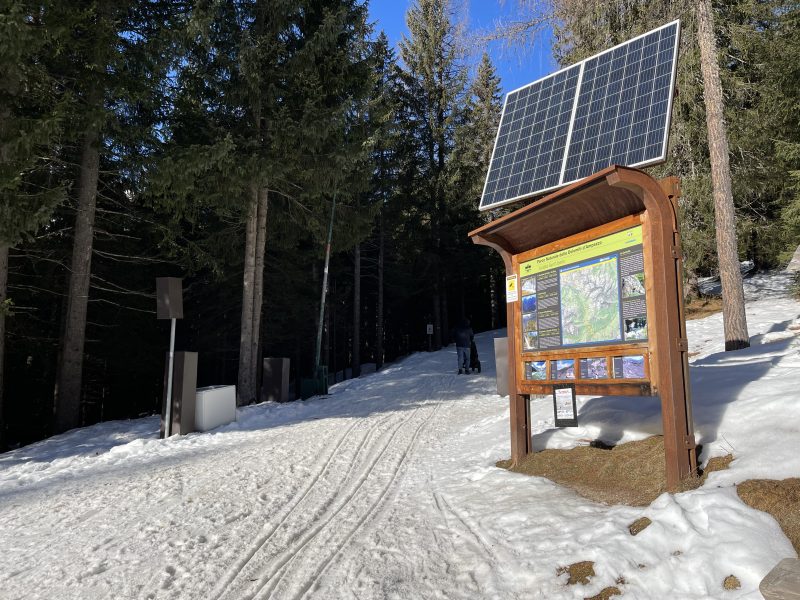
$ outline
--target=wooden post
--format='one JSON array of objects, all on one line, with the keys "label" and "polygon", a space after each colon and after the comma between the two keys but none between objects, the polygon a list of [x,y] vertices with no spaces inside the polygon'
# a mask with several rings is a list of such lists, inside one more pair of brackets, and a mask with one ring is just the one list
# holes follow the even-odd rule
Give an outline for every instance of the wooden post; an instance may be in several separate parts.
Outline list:
[{"label": "wooden post", "polygon": [[654,303],[654,328],[656,336],[654,357],[656,379],[654,383],[661,398],[667,489],[676,492],[681,480],[691,476],[696,467],[695,456],[695,442],[687,396],[688,362],[686,357],[688,344],[681,321],[680,307],[682,303],[682,282],[679,276],[681,254],[676,242],[672,204],[656,181],[642,173],[631,170],[617,170],[607,176],[608,185],[630,189],[640,195],[645,205],[646,213],[645,225],[651,240],[650,247],[654,249],[665,249],[665,252],[649,252],[646,260],[651,261],[652,284],[655,296],[665,299]]},{"label": "wooden post", "polygon": [[[514,466],[526,457],[530,450],[530,434],[528,426],[529,419],[527,414],[528,406],[525,396],[518,393],[517,386],[517,372],[518,364],[516,348],[515,309],[516,303],[506,303],[507,322],[508,358],[508,386],[510,417],[511,462]],[[514,275],[514,271],[511,252],[499,245],[483,239],[479,243],[490,247],[497,251],[503,260],[507,276]]]}]

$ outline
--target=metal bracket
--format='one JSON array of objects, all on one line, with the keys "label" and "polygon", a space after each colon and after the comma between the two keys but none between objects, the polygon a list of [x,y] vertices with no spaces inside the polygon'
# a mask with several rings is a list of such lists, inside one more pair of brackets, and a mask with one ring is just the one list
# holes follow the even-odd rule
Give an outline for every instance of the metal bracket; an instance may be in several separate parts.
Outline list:
[{"label": "metal bracket", "polygon": [[677,338],[676,341],[676,345],[679,352],[688,352],[688,339],[684,338]]},{"label": "metal bracket", "polygon": [[691,435],[685,435],[684,438],[684,446],[686,450],[695,449],[696,447],[696,443],[695,438],[693,434],[689,434]]},{"label": "metal bracket", "polygon": [[678,246],[673,245],[671,248],[671,254],[673,259],[680,260],[682,257]]}]

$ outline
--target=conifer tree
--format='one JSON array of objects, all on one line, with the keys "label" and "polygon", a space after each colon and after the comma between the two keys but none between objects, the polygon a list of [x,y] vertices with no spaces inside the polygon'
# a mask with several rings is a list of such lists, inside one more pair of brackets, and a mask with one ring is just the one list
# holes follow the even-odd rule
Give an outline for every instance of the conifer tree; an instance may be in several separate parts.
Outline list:
[{"label": "conifer tree", "polygon": [[5,427],[3,416],[5,344],[6,316],[11,312],[12,300],[7,296],[9,249],[33,233],[47,221],[54,207],[64,199],[65,189],[59,180],[53,182],[47,175],[54,169],[55,145],[61,132],[66,110],[64,98],[59,94],[57,84],[44,67],[43,54],[54,51],[61,42],[60,31],[42,21],[39,6],[14,1],[0,16],[0,450],[4,448]]},{"label": "conifer tree", "polygon": [[120,159],[129,149],[138,154],[146,143],[142,129],[134,125],[139,116],[159,103],[156,91],[163,80],[167,57],[160,34],[166,31],[171,5],[143,0],[127,0],[120,2],[110,0],[88,1],[54,2],[45,6],[44,20],[68,33],[61,53],[50,53],[47,61],[50,72],[61,78],[73,101],[67,135],[71,142],[69,160],[74,160],[76,169],[72,183],[76,212],[73,234],[73,246],[57,381],[55,391],[55,430],[64,431],[80,424],[82,379],[95,217],[102,162],[107,161],[121,167]]},{"label": "conifer tree", "polygon": [[268,204],[274,199],[294,205],[295,227],[325,231],[330,210],[328,202],[361,148],[360,140],[348,133],[347,116],[353,102],[368,92],[370,79],[365,6],[351,0],[268,1],[254,0],[232,4],[195,6],[185,42],[185,63],[179,75],[180,87],[170,125],[172,137],[150,191],[176,219],[187,219],[199,227],[203,215],[210,213],[238,220],[245,228],[244,266],[237,402],[244,404],[256,400]]},{"label": "conifer tree", "polygon": [[[451,204],[462,224],[456,228],[457,243],[466,241],[468,232],[479,224],[498,217],[506,211],[502,209],[495,209],[479,216],[476,210],[479,204],[498,128],[502,107],[500,92],[500,81],[487,53],[483,53],[470,88],[460,124],[456,131],[454,149],[449,169],[453,200]],[[497,295],[497,282],[502,275],[495,256],[484,252],[479,255],[487,261],[491,315],[490,325],[493,329],[499,327],[499,303]],[[479,259],[474,254],[474,248],[467,247],[458,255],[462,258],[460,268],[464,280],[464,274],[474,270],[474,262]],[[463,300],[463,284],[459,290]]]},{"label": "conifer tree", "polygon": [[433,348],[439,348],[448,329],[446,310],[446,269],[447,249],[444,243],[447,202],[447,178],[446,165],[454,144],[454,134],[459,112],[458,108],[466,86],[466,72],[463,62],[463,53],[456,25],[453,21],[450,3],[446,0],[417,0],[407,12],[406,19],[410,37],[404,37],[400,43],[400,55],[404,68],[402,72],[402,99],[406,121],[406,133],[415,146],[416,163],[419,168],[413,175],[413,201],[417,211],[418,231],[424,232],[421,279],[430,298],[430,311],[434,327]]}]

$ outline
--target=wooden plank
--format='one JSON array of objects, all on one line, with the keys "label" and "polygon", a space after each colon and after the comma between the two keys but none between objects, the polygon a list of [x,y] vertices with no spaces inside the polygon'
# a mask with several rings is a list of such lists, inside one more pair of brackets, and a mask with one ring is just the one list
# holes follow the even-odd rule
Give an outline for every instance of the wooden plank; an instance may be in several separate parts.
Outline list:
[{"label": "wooden plank", "polygon": [[520,384],[520,392],[530,395],[541,394],[548,395],[552,393],[552,386],[556,383],[574,383],[576,388],[576,394],[583,395],[609,396],[613,395],[636,396],[650,396],[650,384],[646,382],[636,383],[637,379],[623,383],[618,380],[614,382],[607,382],[603,380],[598,380],[590,383],[585,379],[583,383],[572,380],[559,380],[548,382],[538,382],[525,381]]}]

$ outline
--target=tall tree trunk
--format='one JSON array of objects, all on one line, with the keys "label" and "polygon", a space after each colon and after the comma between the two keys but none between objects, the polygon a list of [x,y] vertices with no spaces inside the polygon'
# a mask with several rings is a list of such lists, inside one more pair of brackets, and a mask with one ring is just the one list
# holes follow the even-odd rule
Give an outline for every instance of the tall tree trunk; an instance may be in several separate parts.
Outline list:
[{"label": "tall tree trunk", "polygon": [[377,276],[378,277],[376,327],[376,367],[378,370],[382,368],[384,359],[384,232],[383,211],[381,208],[379,224],[379,242],[378,253]]},{"label": "tall tree trunk", "polygon": [[441,345],[448,345],[450,341],[450,326],[448,306],[448,297],[446,280],[443,280],[441,286],[441,300],[442,304],[441,315],[442,328],[441,337]]},{"label": "tall tree trunk", "polygon": [[719,71],[711,0],[699,0],[697,4],[698,36],[701,53],[701,67],[704,89],[715,213],[716,238],[722,293],[724,333],[726,351],[749,347],[742,278],[739,266],[737,240],[729,158],[729,149],[723,111],[723,97]]},{"label": "tall tree trunk", "polygon": [[78,201],[74,235],[72,260],[68,291],[64,331],[61,350],[61,357],[55,392],[55,432],[62,432],[81,425],[81,400],[82,378],[88,298],[90,282],[93,237],[99,169],[99,129],[95,126],[86,131],[81,152],[81,161],[78,185]]},{"label": "tall tree trunk", "polygon": [[5,304],[7,297],[8,265],[8,259],[9,247],[7,244],[0,242],[0,453],[5,449],[6,440],[5,431],[5,422],[3,416],[4,403],[3,405],[5,380],[4,375],[5,325]]},{"label": "tall tree trunk", "polygon": [[440,350],[442,343],[442,332],[441,309],[441,299],[439,291],[439,284],[437,280],[432,299],[434,333],[433,336],[433,350]]},{"label": "tall tree trunk", "polygon": [[255,265],[253,291],[252,319],[251,362],[251,375],[254,401],[258,399],[259,389],[259,368],[261,353],[261,321],[263,301],[263,290],[265,259],[266,232],[268,205],[268,191],[267,187],[261,187],[259,191],[256,224],[256,234]]},{"label": "tall tree trunk", "polygon": [[237,394],[237,403],[240,406],[248,404],[254,399],[254,387],[252,378],[253,326],[253,312],[256,260],[257,228],[258,219],[259,187],[255,184],[251,185],[251,196],[246,223],[246,233],[243,278],[243,288],[240,339],[240,349]]},{"label": "tall tree trunk", "polygon": [[354,250],[354,270],[353,293],[353,329],[352,342],[353,346],[352,351],[352,369],[354,378],[360,376],[360,365],[361,361],[360,354],[361,307],[361,253],[360,244],[356,244]]}]

